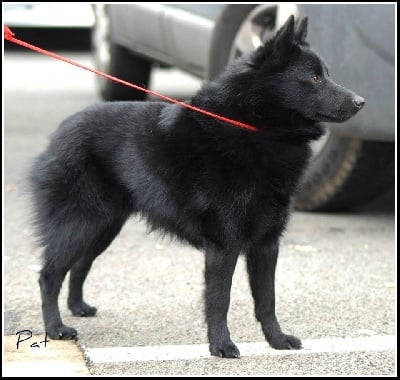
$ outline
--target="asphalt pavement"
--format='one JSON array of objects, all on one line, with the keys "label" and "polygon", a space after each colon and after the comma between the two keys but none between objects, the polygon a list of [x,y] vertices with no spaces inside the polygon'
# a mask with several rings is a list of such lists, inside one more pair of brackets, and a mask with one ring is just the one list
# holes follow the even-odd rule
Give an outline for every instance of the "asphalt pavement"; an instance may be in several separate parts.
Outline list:
[{"label": "asphalt pavement", "polygon": [[[263,345],[264,338],[255,318],[243,257],[239,262],[235,273],[228,321],[232,338],[242,350],[242,357],[236,361],[208,356],[206,346],[207,340],[202,301],[204,264],[203,254],[190,247],[148,232],[144,223],[136,218],[130,219],[108,250],[96,260],[85,284],[85,297],[88,303],[98,308],[98,316],[91,318],[72,317],[66,305],[66,286],[61,290],[60,307],[64,322],[80,331],[76,344],[82,354],[81,360],[91,375],[303,375],[307,376],[322,375],[364,375],[387,376],[396,374],[396,264],[394,191],[385,195],[382,201],[354,212],[342,213],[294,213],[282,242],[276,277],[277,314],[284,331],[304,339],[305,349],[291,353],[274,351]],[[30,223],[30,208],[26,180],[26,172],[33,157],[43,149],[50,134],[65,117],[99,100],[96,92],[94,74],[34,53],[5,51],[3,67],[3,150],[3,308],[4,334],[9,345],[3,345],[3,363],[8,369],[16,353],[17,331],[28,330],[41,342],[44,338],[39,287],[37,283],[41,250],[35,244]],[[184,99],[194,93],[202,83],[179,72],[164,70],[154,71],[150,87],[167,95]],[[89,54],[85,52],[62,52],[67,56],[93,67]],[[29,375],[45,375],[33,359],[26,368]],[[28,347],[46,354],[52,345],[51,340],[46,347]],[[20,362],[12,368],[28,364],[28,359],[20,354]]]}]

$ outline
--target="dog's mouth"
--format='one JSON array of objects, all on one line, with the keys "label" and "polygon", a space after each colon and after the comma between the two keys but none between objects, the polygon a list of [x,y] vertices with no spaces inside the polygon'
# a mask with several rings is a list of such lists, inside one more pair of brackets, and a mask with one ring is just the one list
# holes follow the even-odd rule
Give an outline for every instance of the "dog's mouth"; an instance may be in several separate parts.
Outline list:
[{"label": "dog's mouth", "polygon": [[323,122],[331,122],[338,123],[343,122],[351,118],[354,115],[350,115],[340,114],[333,116],[319,113],[317,114],[316,115],[316,121]]}]

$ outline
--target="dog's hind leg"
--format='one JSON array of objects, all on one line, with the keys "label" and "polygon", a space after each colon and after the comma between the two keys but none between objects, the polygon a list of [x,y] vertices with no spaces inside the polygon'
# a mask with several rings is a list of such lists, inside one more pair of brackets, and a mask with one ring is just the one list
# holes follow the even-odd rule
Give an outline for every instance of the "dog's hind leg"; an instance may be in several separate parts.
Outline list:
[{"label": "dog's hind leg", "polygon": [[94,243],[89,249],[72,267],[70,273],[68,304],[69,309],[71,310],[73,315],[80,316],[95,316],[97,309],[88,305],[83,299],[83,284],[95,258],[103,252],[108,247],[115,237],[120,231],[125,221],[125,218],[114,222],[112,225],[103,230]]},{"label": "dog's hind leg", "polygon": [[100,215],[90,218],[79,213],[75,213],[63,220],[62,224],[53,230],[53,235],[44,252],[44,264],[39,278],[42,300],[42,309],[46,332],[52,339],[69,339],[77,336],[77,331],[63,324],[61,318],[58,303],[58,296],[66,273],[71,269],[68,304],[74,315],[94,315],[96,310],[85,303],[82,298],[82,285],[94,259],[105,250],[120,230],[125,220],[107,226],[107,222],[102,220]]},{"label": "dog's hind leg", "polygon": [[278,349],[297,349],[301,348],[301,341],[296,337],[282,333],[281,329],[276,317],[275,310],[275,272],[279,249],[279,242],[273,241],[258,247],[252,247],[247,254],[247,267],[251,289],[255,304],[255,313],[257,320],[261,323],[264,334],[271,347]]},{"label": "dog's hind leg", "polygon": [[44,264],[40,274],[39,280],[42,302],[42,311],[46,333],[53,339],[69,339],[73,338],[77,335],[77,331],[71,327],[65,326],[62,322],[58,305],[58,298],[61,287],[66,274],[77,258],[77,252],[70,251],[66,255],[60,244],[50,244],[46,246],[44,254]]},{"label": "dog's hind leg", "polygon": [[226,253],[210,247],[206,250],[206,260],[205,279],[206,287],[205,291],[206,311],[206,319],[208,327],[208,332],[209,346],[211,355],[228,358],[237,358],[240,354],[238,349],[231,340],[227,324],[227,313],[229,308],[232,279],[238,256],[238,252],[232,252]]},{"label": "dog's hind leg", "polygon": [[43,267],[39,278],[42,300],[42,309],[46,332],[52,339],[72,339],[78,332],[74,329],[66,326],[62,323],[58,303],[58,297],[66,273],[72,268],[69,305],[74,314],[94,314],[95,310],[82,301],[82,286],[94,258],[106,248],[119,231],[123,222],[132,210],[130,196],[96,160],[86,156],[86,151],[75,151],[65,158],[60,152],[62,147],[58,146],[56,157],[51,149],[40,156],[33,169],[31,177],[33,193],[35,222],[41,244],[45,247]]}]

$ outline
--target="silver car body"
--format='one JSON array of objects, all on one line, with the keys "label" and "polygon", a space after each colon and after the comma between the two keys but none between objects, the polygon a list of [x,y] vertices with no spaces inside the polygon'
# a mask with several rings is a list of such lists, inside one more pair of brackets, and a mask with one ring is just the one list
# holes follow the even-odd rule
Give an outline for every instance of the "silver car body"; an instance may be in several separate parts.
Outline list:
[{"label": "silver car body", "polygon": [[[294,13],[300,16],[309,16],[309,42],[324,58],[330,68],[330,75],[338,82],[362,95],[366,100],[365,110],[342,126],[331,125],[335,132],[343,136],[380,141],[395,141],[395,16],[396,10],[394,4],[359,5],[355,4],[320,4],[298,5],[282,3],[269,3],[265,6],[279,6],[277,25],[282,24],[289,14]],[[114,4],[109,7],[109,14],[112,22],[111,39],[117,43],[154,60],[177,67],[202,78],[206,78],[208,66],[211,40],[215,22],[224,4],[171,4],[138,3],[134,4]]]}]

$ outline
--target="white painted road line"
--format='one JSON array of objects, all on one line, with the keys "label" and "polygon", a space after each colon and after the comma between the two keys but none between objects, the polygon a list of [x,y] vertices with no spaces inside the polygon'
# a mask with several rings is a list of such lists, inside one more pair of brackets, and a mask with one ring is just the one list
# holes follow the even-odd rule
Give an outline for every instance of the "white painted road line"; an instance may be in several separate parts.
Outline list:
[{"label": "white painted road line", "polygon": [[[266,342],[244,343],[237,344],[242,357],[248,356],[273,355],[297,355],[327,353],[339,353],[364,351],[368,352],[375,351],[379,351],[394,350],[396,344],[394,335],[386,336],[373,336],[350,338],[327,338],[303,340],[303,349],[299,350],[273,350]],[[175,345],[153,346],[119,347],[91,348],[86,349],[84,353],[87,359],[93,363],[143,362],[151,361],[172,360],[189,360],[206,358],[210,358],[207,344],[196,344],[192,345]]]}]

